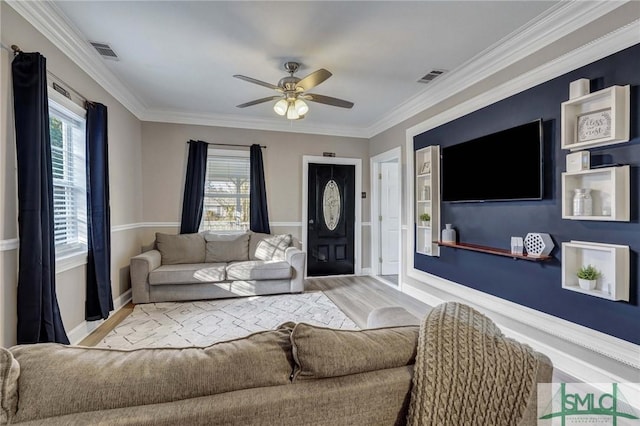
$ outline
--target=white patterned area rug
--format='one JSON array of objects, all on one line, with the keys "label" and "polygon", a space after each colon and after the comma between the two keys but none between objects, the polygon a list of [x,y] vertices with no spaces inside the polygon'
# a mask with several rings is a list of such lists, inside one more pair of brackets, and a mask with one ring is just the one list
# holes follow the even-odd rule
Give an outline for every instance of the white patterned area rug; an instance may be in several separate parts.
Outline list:
[{"label": "white patterned area rug", "polygon": [[300,322],[340,329],[358,329],[355,323],[350,319],[322,292],[309,292],[309,293],[185,302],[173,302],[142,304],[136,305],[132,313],[126,318],[96,346],[101,347],[124,349],[132,349],[146,347],[173,347],[206,346],[216,342],[245,336],[254,332],[276,328],[287,321]]}]

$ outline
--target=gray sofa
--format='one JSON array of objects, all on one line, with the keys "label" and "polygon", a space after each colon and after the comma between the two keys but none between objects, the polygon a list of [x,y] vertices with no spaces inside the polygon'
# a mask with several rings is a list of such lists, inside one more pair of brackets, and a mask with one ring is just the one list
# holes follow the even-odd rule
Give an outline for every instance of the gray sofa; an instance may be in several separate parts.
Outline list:
[{"label": "gray sofa", "polygon": [[[6,349],[0,348],[0,424],[51,425],[228,425],[405,425],[412,392],[412,381],[420,328],[416,326],[393,326],[392,321],[388,327],[358,331],[336,330],[304,324],[287,323],[274,330],[256,333],[244,338],[219,343],[206,347],[120,350],[51,344],[21,345]],[[516,425],[536,426],[536,396],[534,387]],[[551,382],[552,365],[546,356],[536,353],[541,364],[531,382]],[[489,410],[497,407],[475,406],[468,409]],[[512,387],[502,392],[519,392]],[[461,354],[469,347],[458,347]]]},{"label": "gray sofa", "polygon": [[294,240],[289,234],[274,235],[250,232],[226,234],[212,232],[176,235],[156,233],[155,248],[131,258],[130,267],[133,303],[142,303],[223,298],[284,293],[299,293],[304,291],[304,275],[306,254],[298,248],[293,246]]}]

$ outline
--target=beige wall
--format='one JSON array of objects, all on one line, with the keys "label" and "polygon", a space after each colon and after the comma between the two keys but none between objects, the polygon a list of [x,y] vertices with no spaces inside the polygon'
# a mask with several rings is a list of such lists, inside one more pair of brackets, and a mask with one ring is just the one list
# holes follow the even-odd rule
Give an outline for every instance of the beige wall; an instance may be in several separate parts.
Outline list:
[{"label": "beige wall", "polygon": [[[284,226],[274,226],[273,232],[288,232],[301,239],[302,197],[302,161],[304,155],[322,156],[322,152],[334,152],[337,157],[357,158],[362,160],[363,191],[367,191],[368,197],[362,201],[362,222],[369,222],[369,147],[367,139],[230,128],[148,122],[142,122],[143,217],[145,222],[179,222],[180,220],[187,152],[186,142],[191,139],[214,143],[241,145],[256,144],[267,146],[263,151],[269,215],[270,222],[289,222]],[[143,243],[148,244],[153,237],[154,233],[146,229]],[[369,267],[368,245],[364,257],[363,267]],[[159,232],[168,232],[166,227]]]},{"label": "beige wall", "polygon": [[[141,122],[70,60],[8,5],[2,1],[0,5],[1,23],[1,39],[4,46],[16,44],[25,52],[38,51],[47,58],[47,68],[72,88],[91,100],[103,103],[108,107],[111,214],[112,225],[117,229],[140,222],[142,218],[142,182],[140,169],[141,159]],[[16,321],[17,249],[11,247],[11,240],[17,238],[17,211],[15,147],[10,71],[11,54],[2,48],[2,60],[0,72],[1,86],[0,108],[2,128],[0,135],[0,280],[0,344],[6,347],[15,343]],[[85,266],[80,266],[57,274],[57,293],[65,329],[69,332],[84,322]],[[136,228],[112,232],[112,287],[114,298],[120,296],[130,287],[128,273],[129,258],[139,252],[140,239]]]}]

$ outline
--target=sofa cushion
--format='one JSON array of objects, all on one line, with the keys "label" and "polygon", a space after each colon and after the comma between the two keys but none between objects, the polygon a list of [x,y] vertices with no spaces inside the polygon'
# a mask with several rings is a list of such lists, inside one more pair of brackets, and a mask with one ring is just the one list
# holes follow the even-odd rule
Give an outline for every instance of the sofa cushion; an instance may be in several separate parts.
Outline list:
[{"label": "sofa cushion", "polygon": [[205,243],[204,236],[198,233],[190,234],[171,235],[171,234],[156,233],[156,246],[161,255],[163,265],[178,264],[201,263],[205,261]]},{"label": "sofa cushion", "polygon": [[280,279],[289,279],[292,275],[292,269],[290,264],[285,261],[253,261],[235,262],[227,265],[226,270],[227,280],[257,280]]},{"label": "sofa cushion", "polygon": [[19,404],[15,420],[17,422],[75,413],[162,403],[245,389],[289,384],[293,365],[291,355],[290,330],[276,330],[256,333],[244,338],[218,343],[207,347],[161,348],[130,350],[120,350],[48,344],[14,346],[10,350],[21,366],[19,382]]},{"label": "sofa cushion", "polygon": [[249,260],[249,233],[235,234],[225,234],[205,233],[206,249],[205,262],[224,262]]},{"label": "sofa cushion", "polygon": [[258,233],[251,232],[249,244],[249,254],[250,260],[285,260],[285,249],[290,246],[292,242],[292,236],[288,234],[275,235]]},{"label": "sofa cushion", "polygon": [[20,372],[20,366],[10,351],[4,348],[0,348],[0,424],[12,423],[12,419],[16,412],[18,403],[18,380]]},{"label": "sofa cushion", "polygon": [[415,360],[419,327],[412,326],[372,329],[356,331],[352,330],[339,330],[315,326],[299,322],[294,328],[291,337],[293,348],[293,354],[296,365],[293,379],[315,379],[348,375],[389,368],[399,367],[413,364]]},{"label": "sofa cushion", "polygon": [[149,273],[149,284],[153,285],[176,284],[187,284],[207,282],[220,282],[226,279],[225,270],[227,263],[196,263],[193,264],[162,265]]}]

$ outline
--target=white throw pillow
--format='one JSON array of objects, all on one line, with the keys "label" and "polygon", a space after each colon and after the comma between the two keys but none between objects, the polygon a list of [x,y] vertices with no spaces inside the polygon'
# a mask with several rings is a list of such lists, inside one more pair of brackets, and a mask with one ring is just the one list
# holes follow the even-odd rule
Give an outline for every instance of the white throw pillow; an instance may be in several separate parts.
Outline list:
[{"label": "white throw pillow", "polygon": [[256,259],[268,261],[269,260],[285,261],[285,250],[291,245],[292,237],[290,234],[282,234],[280,235],[274,235],[265,237],[261,239],[256,246],[255,255]]}]

